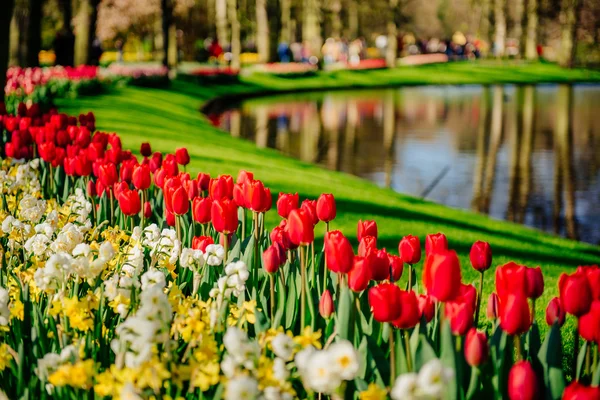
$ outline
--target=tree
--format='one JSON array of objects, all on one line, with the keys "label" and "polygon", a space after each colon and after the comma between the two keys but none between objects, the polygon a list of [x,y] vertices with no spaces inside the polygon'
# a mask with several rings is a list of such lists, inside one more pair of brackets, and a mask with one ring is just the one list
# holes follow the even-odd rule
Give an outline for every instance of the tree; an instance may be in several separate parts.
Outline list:
[{"label": "tree", "polygon": [[279,40],[280,42],[289,44],[292,40],[291,27],[291,0],[280,0],[281,10],[281,28]]},{"label": "tree", "polygon": [[227,47],[229,44],[228,21],[227,18],[227,0],[216,0],[215,7],[216,29],[217,42],[218,41],[222,47]]},{"label": "tree", "polygon": [[[29,18],[27,40],[27,51],[25,63],[27,67],[34,67],[39,66],[39,53],[41,49],[41,30],[42,12],[43,0],[29,0]],[[10,26],[9,22],[5,25]]]},{"label": "tree", "polygon": [[269,43],[269,21],[266,6],[266,0],[256,0],[255,4],[256,10],[256,42],[259,60],[259,62],[264,63],[269,61],[270,46]]},{"label": "tree", "polygon": [[538,0],[528,0],[527,5],[527,23],[525,37],[525,58],[528,60],[533,60],[537,59],[537,47],[538,25]]},{"label": "tree", "polygon": [[6,39],[0,40],[0,90],[2,90],[2,100],[4,97],[4,88],[6,85],[6,79],[9,57],[10,29],[14,6],[14,0],[5,0],[3,8],[3,13],[0,13],[0,37],[4,38]]},{"label": "tree", "polygon": [[241,65],[240,63],[241,47],[241,32],[239,20],[238,15],[237,0],[228,0],[228,13],[229,21],[231,28],[231,61],[230,65],[232,69],[239,69]]},{"label": "tree", "polygon": [[100,3],[100,0],[81,0],[77,14],[76,32],[75,41],[75,54],[74,59],[75,65],[79,65],[90,64],[94,58],[92,54],[92,43],[95,38],[97,33],[98,7]]},{"label": "tree", "polygon": [[163,41],[163,56],[162,63],[165,67],[169,68],[169,45],[171,40],[171,36],[169,31],[172,23],[172,5],[170,0],[161,0],[161,22]]},{"label": "tree", "polygon": [[576,39],[577,17],[579,13],[579,9],[581,4],[581,0],[562,0],[561,9],[559,16],[559,20],[561,25],[561,38],[560,47],[558,55],[558,64],[564,67],[571,68],[573,64],[576,46]]},{"label": "tree", "polygon": [[62,65],[73,66],[74,62],[74,46],[75,38],[73,32],[72,25],[73,13],[71,0],[59,0],[59,5],[62,15],[62,22],[63,26],[57,37],[55,44],[56,64]]},{"label": "tree", "polygon": [[513,23],[512,37],[518,41],[519,51],[519,56],[522,56],[524,47],[523,32],[523,25],[525,6],[525,0],[515,0],[514,20]]},{"label": "tree", "polygon": [[320,9],[318,0],[303,0],[303,18],[302,37],[303,41],[307,43],[309,47],[311,55],[316,55],[320,53],[322,42],[320,20]]},{"label": "tree", "polygon": [[389,0],[389,12],[387,26],[387,40],[386,59],[386,63],[387,67],[392,68],[396,66],[397,56],[397,33],[396,16],[398,4],[398,0]]},{"label": "tree", "polygon": [[506,0],[494,0],[495,33],[494,46],[494,52],[495,56],[499,58],[503,57],[505,52],[506,32],[506,16],[505,14]]}]

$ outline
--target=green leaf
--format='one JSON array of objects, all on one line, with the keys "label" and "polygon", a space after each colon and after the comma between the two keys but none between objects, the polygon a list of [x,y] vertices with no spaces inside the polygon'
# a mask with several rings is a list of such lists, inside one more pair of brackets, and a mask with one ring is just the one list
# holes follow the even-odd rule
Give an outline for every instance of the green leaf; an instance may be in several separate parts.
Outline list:
[{"label": "green leaf", "polygon": [[492,336],[490,343],[490,351],[494,369],[494,375],[492,380],[496,393],[497,398],[509,398],[506,392],[508,381],[508,376],[512,363],[513,352],[512,337],[507,335],[498,325]]},{"label": "green leaf", "polygon": [[292,328],[296,320],[299,300],[298,293],[296,289],[295,280],[293,277],[289,277],[290,274],[288,274],[288,281],[287,286],[289,290],[286,297],[287,301],[285,313],[285,326],[286,330]]},{"label": "green leaf", "polygon": [[586,356],[588,346],[588,342],[584,341],[583,345],[580,347],[577,359],[576,380],[578,380],[581,378],[584,368],[584,367]]},{"label": "green leaf", "polygon": [[350,337],[350,324],[352,323],[351,319],[352,305],[352,295],[349,289],[346,285],[342,285],[340,292],[340,296],[338,302],[338,309],[336,315],[335,314],[337,332],[340,338],[348,340],[353,340]]},{"label": "green leaf", "polygon": [[455,371],[455,378],[451,380],[448,384],[446,392],[447,399],[451,400],[455,400],[459,398],[459,392],[460,386],[457,382],[461,382],[462,377],[461,374],[461,370],[456,353],[455,344],[455,338],[452,334],[450,325],[448,321],[444,321],[442,325],[441,334],[440,333],[441,348],[440,361],[447,367]]},{"label": "green leaf", "polygon": [[360,344],[358,347],[358,352],[360,361],[359,366],[359,370],[357,376],[362,379],[365,379],[367,370],[368,362],[368,342],[366,336],[362,336]]},{"label": "green leaf", "polygon": [[467,400],[476,399],[482,397],[478,397],[480,393],[480,377],[481,373],[478,367],[473,367],[471,370],[471,376],[469,386],[466,397]]},{"label": "green leaf", "polygon": [[429,361],[437,357],[434,350],[427,339],[424,335],[419,335],[419,340],[416,348],[414,362],[414,370],[419,371],[423,365],[425,365]]},{"label": "green leaf", "polygon": [[386,356],[387,352],[385,354],[382,349],[372,337],[367,337],[368,344],[369,356],[374,360],[375,366],[381,377],[389,377],[390,373],[389,362]]},{"label": "green leaf", "polygon": [[409,334],[408,332],[404,332],[400,330],[395,329],[393,333],[395,334],[395,356],[396,374],[397,376],[405,373],[409,372],[407,360],[406,351],[404,343],[404,334]]}]

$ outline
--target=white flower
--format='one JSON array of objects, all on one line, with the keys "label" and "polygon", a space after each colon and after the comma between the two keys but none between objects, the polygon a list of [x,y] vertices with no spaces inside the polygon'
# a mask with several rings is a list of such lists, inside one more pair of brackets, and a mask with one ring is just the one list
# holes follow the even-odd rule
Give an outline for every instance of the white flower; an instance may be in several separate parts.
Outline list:
[{"label": "white flower", "polygon": [[229,327],[223,337],[223,343],[226,349],[231,355],[236,356],[243,352],[244,343],[245,345],[248,340],[246,333],[240,329],[234,326],[235,327]]},{"label": "white flower", "polygon": [[239,377],[229,380],[227,384],[226,393],[225,399],[232,400],[240,400],[255,399],[259,396],[258,382],[254,379],[250,377],[246,376],[239,376]]},{"label": "white flower", "polygon": [[392,400],[416,400],[420,398],[419,394],[418,375],[415,373],[407,373],[401,375],[397,378],[393,387],[390,394]]},{"label": "white flower", "polygon": [[443,396],[446,385],[451,380],[454,375],[453,370],[444,366],[439,359],[433,359],[423,365],[419,372],[418,379],[418,384],[422,393],[428,397],[439,398]]},{"label": "white flower", "polygon": [[337,373],[337,368],[332,365],[330,353],[329,355],[327,351],[316,351],[310,356],[306,367],[302,372],[303,380],[306,386],[318,393],[324,393],[328,394],[333,392],[341,385],[342,379]]},{"label": "white flower", "polygon": [[9,295],[7,290],[1,287],[0,288],[0,326],[7,326],[10,319],[10,311],[8,307],[9,299]]},{"label": "white flower", "polygon": [[213,266],[217,266],[222,263],[225,256],[225,252],[223,246],[216,244],[209,244],[205,249],[204,257],[208,265]]},{"label": "white flower", "polygon": [[100,245],[99,250],[99,256],[107,262],[111,260],[114,257],[115,253],[113,245],[109,241],[105,241]]},{"label": "white flower", "polygon": [[283,333],[279,333],[278,335],[274,337],[271,343],[272,348],[275,355],[283,359],[284,360],[289,361],[293,354],[294,346],[294,342],[292,338],[287,335]]},{"label": "white flower", "polygon": [[228,378],[232,378],[235,374],[237,368],[237,364],[234,359],[234,358],[229,355],[225,355],[223,358],[221,362],[221,369],[226,377]]},{"label": "white flower", "polygon": [[33,254],[38,257],[45,255],[48,249],[48,245],[51,240],[44,234],[40,234],[38,233],[29,238],[26,242],[24,246],[26,251]]},{"label": "white flower", "polygon": [[184,248],[181,252],[179,261],[182,268],[186,268],[194,270],[197,269],[193,267],[201,267],[204,263],[204,256],[203,251],[189,248]]},{"label": "white flower", "polygon": [[120,399],[123,400],[143,400],[143,396],[142,398],[136,391],[136,389],[134,386],[131,382],[127,382],[121,389],[120,394]]},{"label": "white flower", "polygon": [[286,362],[281,358],[276,357],[274,361],[273,366],[273,376],[279,381],[283,383],[284,382],[288,379],[289,375],[289,370],[287,369]]},{"label": "white flower", "polygon": [[34,371],[41,381],[47,381],[48,376],[51,375],[60,364],[61,363],[61,359],[59,355],[55,353],[46,353],[43,358],[38,359],[37,366]]},{"label": "white flower", "polygon": [[145,291],[152,287],[156,286],[162,289],[166,286],[166,279],[164,273],[156,269],[150,269],[141,276],[142,291]]},{"label": "white flower", "polygon": [[306,369],[308,366],[308,362],[313,353],[317,351],[316,350],[312,345],[310,345],[305,348],[297,353],[294,359],[296,365],[298,369],[302,374],[302,371]]},{"label": "white flower", "polygon": [[359,361],[357,352],[351,343],[346,340],[341,340],[330,346],[328,350],[327,350],[331,357],[338,374],[344,380],[353,380],[356,376],[359,370]]}]

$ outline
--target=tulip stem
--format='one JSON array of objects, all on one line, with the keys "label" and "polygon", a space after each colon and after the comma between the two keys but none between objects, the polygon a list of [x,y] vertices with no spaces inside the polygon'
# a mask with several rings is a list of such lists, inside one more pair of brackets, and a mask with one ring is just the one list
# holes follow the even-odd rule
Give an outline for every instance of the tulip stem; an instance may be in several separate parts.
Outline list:
[{"label": "tulip stem", "polygon": [[109,188],[110,207],[110,218],[111,226],[114,226],[114,199],[112,187],[110,190]]},{"label": "tulip stem", "polygon": [[481,271],[480,274],[479,290],[477,298],[476,307],[476,312],[475,316],[474,325],[477,330],[478,326],[478,325],[480,313],[481,300],[483,287],[484,279],[484,271]]},{"label": "tulip stem", "polygon": [[412,358],[410,344],[410,339],[408,330],[403,330],[404,342],[406,350],[407,367],[409,372],[412,372]]},{"label": "tulip stem", "polygon": [[587,347],[586,350],[586,359],[585,361],[586,375],[588,375],[590,374],[591,362],[591,351],[592,343],[590,342]]},{"label": "tulip stem", "polygon": [[304,246],[301,245],[299,248],[300,255],[301,279],[301,327],[304,328],[305,326],[305,314],[306,292],[306,286],[305,282],[306,278],[305,263],[305,254]]},{"label": "tulip stem", "polygon": [[272,327],[275,328],[274,324],[275,310],[275,283],[274,276],[273,274],[269,274],[270,280],[270,310],[272,323]]},{"label": "tulip stem", "polygon": [[312,267],[313,271],[312,272],[312,279],[313,285],[316,278],[317,273],[316,268],[315,262],[315,258],[314,241],[310,244],[311,248]]},{"label": "tulip stem", "polygon": [[574,330],[574,337],[575,335],[574,342],[574,347],[573,366],[573,371],[577,371],[577,367],[580,339],[579,334],[578,323],[578,319]]},{"label": "tulip stem", "polygon": [[521,336],[519,335],[515,335],[514,338],[514,345],[516,352],[516,361],[520,361],[523,360],[522,350],[521,345]]},{"label": "tulip stem", "polygon": [[393,387],[394,385],[396,374],[395,350],[394,339],[395,331],[394,333],[394,328],[392,324],[389,324],[390,332],[389,338],[390,358],[390,387]]},{"label": "tulip stem", "polygon": [[412,278],[413,272],[412,274],[413,269],[412,264],[409,264],[408,284],[408,291],[412,291]]},{"label": "tulip stem", "polygon": [[222,233],[221,232],[221,237],[223,242],[224,252],[223,265],[225,266],[228,259],[227,252],[228,252],[229,242],[227,235],[228,234]]}]

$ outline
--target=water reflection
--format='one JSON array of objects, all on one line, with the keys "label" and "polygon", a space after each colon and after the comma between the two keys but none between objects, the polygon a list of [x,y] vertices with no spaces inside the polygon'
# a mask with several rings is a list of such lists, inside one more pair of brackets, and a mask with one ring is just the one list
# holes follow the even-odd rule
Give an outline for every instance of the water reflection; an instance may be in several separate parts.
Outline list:
[{"label": "water reflection", "polygon": [[234,135],[255,141],[258,147],[272,147],[299,159],[360,176],[398,191],[427,198],[453,207],[466,208],[593,243],[600,243],[600,204],[600,120],[594,118],[600,107],[600,85],[518,86],[422,87],[365,91],[306,94],[244,101],[238,108],[224,110],[212,120]]}]

